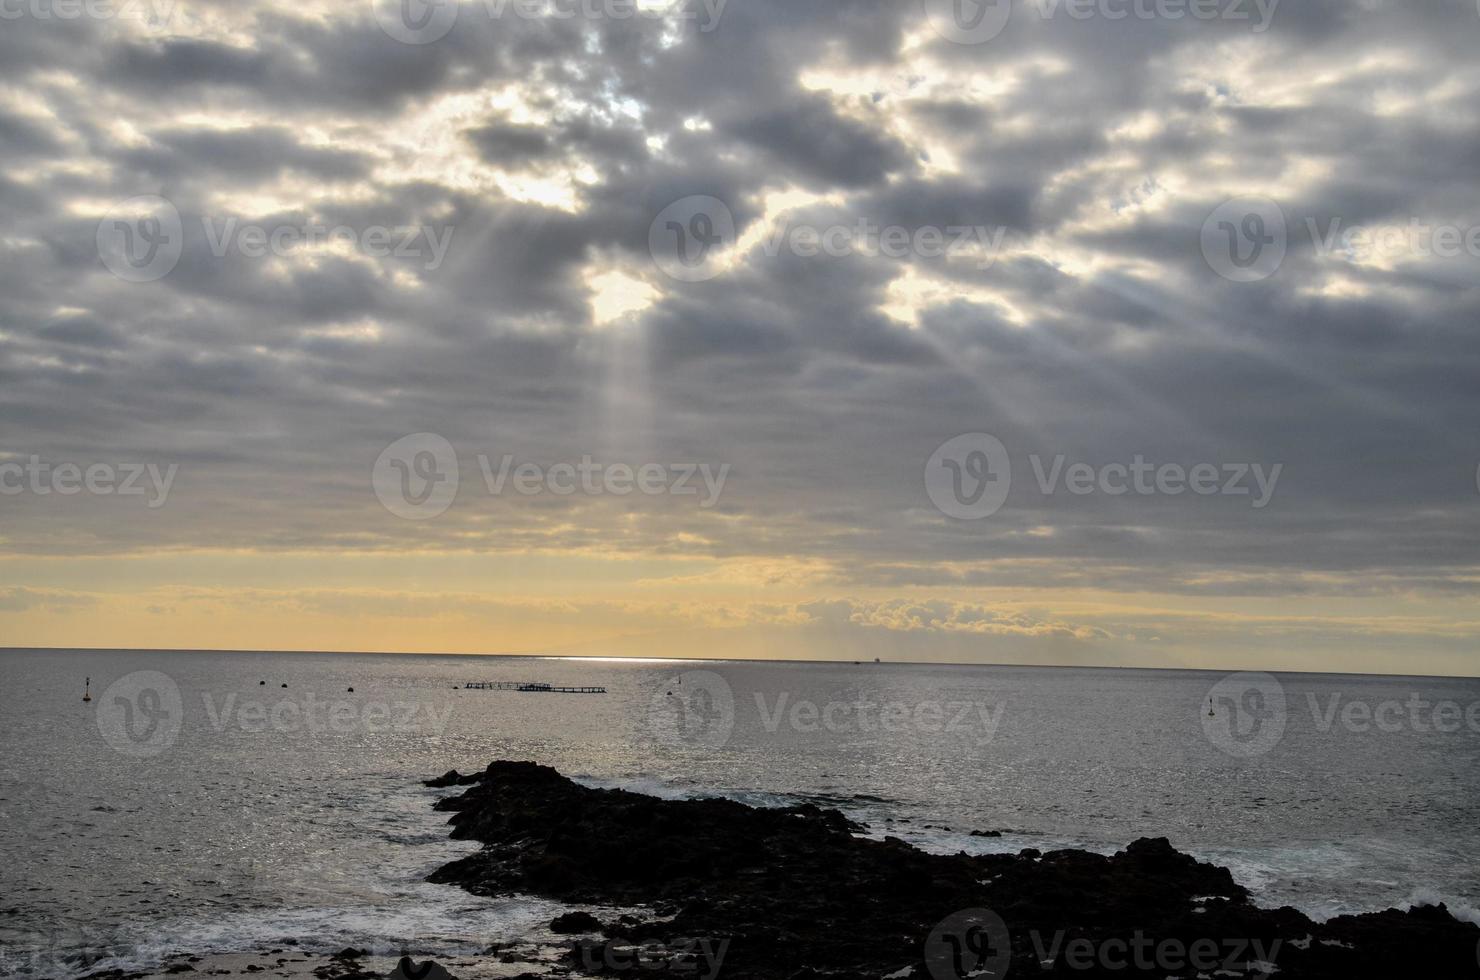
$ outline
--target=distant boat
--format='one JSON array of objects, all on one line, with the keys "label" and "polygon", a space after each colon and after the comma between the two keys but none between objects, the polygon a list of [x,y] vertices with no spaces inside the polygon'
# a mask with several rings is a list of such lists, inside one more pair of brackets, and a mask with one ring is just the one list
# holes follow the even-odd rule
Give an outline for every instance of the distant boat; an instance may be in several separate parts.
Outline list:
[{"label": "distant boat", "polygon": [[85,690],[83,699],[83,702],[89,702],[92,700],[90,696],[90,677],[85,678]]}]

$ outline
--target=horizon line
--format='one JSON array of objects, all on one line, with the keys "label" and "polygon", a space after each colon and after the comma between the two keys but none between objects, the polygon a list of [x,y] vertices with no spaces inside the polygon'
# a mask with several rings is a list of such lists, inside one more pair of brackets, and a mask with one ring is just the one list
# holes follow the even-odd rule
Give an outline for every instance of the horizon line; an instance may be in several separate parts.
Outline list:
[{"label": "horizon line", "polygon": [[776,658],[633,657],[617,655],[477,652],[469,653],[439,652],[166,647],[92,647],[0,646],[0,654],[19,652],[157,653],[232,653],[251,654],[425,657],[484,657],[562,660],[586,660],[643,663],[663,662],[697,664],[710,663],[783,664],[836,664],[864,666],[1023,668],[1054,670],[1153,671],[1227,674],[1246,673],[1264,673],[1277,676],[1337,676],[1403,679],[1480,680],[1480,675],[1402,674],[1371,671],[1293,670],[1209,667],[1090,664],[1052,664],[969,661],[945,661]]}]

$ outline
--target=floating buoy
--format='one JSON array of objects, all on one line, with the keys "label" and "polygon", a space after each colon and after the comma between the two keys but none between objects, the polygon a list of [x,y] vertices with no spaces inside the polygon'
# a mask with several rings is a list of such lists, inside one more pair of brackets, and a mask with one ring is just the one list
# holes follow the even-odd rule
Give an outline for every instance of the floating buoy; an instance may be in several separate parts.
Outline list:
[{"label": "floating buoy", "polygon": [[347,692],[349,693],[353,693],[355,689],[352,686],[347,688]]},{"label": "floating buoy", "polygon": [[264,679],[259,681],[259,686],[265,686],[266,683]]},{"label": "floating buoy", "polygon": [[83,702],[91,702],[90,691],[90,677],[85,678],[85,690],[83,699]]},{"label": "floating buoy", "polygon": [[280,686],[285,689],[289,686],[285,683],[284,683]]},{"label": "floating buoy", "polygon": [[1213,705],[1213,700],[1210,698],[1209,702],[1208,717],[1215,717],[1215,711]]}]

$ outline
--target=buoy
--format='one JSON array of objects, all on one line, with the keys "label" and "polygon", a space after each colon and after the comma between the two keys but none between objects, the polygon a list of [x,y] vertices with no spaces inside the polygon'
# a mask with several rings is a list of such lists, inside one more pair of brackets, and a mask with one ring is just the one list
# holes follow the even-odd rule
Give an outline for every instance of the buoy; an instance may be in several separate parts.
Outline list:
[{"label": "buoy", "polygon": [[87,677],[85,681],[85,691],[83,699],[83,702],[91,702],[90,691],[90,677]]},{"label": "buoy", "polygon": [[347,688],[347,692],[349,693],[353,693],[355,689],[352,686]]},{"label": "buoy", "polygon": [[1215,717],[1215,713],[1213,705],[1213,700],[1210,698],[1209,702],[1208,717]]},{"label": "buoy", "polygon": [[265,680],[260,680],[259,682],[259,686],[265,686]]},{"label": "buoy", "polygon": [[289,686],[285,683],[284,683],[280,686],[285,689]]}]

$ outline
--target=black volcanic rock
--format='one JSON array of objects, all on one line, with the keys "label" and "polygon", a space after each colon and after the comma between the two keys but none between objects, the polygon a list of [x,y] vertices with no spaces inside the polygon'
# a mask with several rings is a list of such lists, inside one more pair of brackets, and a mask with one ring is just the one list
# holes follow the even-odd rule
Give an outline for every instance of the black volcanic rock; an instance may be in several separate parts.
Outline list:
[{"label": "black volcanic rock", "polygon": [[553,932],[560,934],[570,934],[602,931],[602,925],[599,920],[589,913],[581,911],[575,911],[558,916],[550,923],[550,927]]},{"label": "black volcanic rock", "polygon": [[[1480,927],[1458,921],[1440,906],[1345,917],[1320,926],[1295,909],[1258,909],[1228,871],[1181,854],[1164,838],[1138,840],[1111,857],[1077,850],[972,856],[926,854],[897,839],[866,840],[842,814],[813,806],[761,810],[723,799],[663,800],[623,791],[584,788],[547,767],[525,762],[496,762],[459,795],[439,801],[436,808],[451,813],[452,837],[481,842],[484,849],[438,869],[428,880],[456,884],[478,895],[529,893],[573,903],[641,907],[603,929],[605,940],[577,942],[569,957],[582,972],[619,973],[634,947],[654,948],[649,961],[708,974],[707,963],[722,955],[725,980],[873,976],[944,980],[973,972],[993,957],[1007,957],[1012,977],[1142,977],[1169,978],[1266,976],[1266,959],[1278,967],[1277,980],[1393,980],[1398,977],[1480,977],[1475,957]],[[1003,932],[958,925],[957,913],[986,908],[1006,926]]]},{"label": "black volcanic rock", "polygon": [[468,785],[478,782],[483,776],[482,772],[464,776],[454,769],[439,777],[423,781],[423,785],[432,788],[445,788],[462,785]]}]

